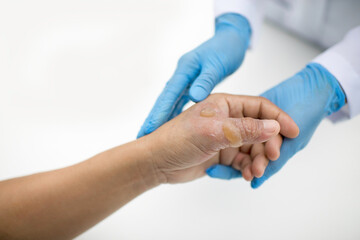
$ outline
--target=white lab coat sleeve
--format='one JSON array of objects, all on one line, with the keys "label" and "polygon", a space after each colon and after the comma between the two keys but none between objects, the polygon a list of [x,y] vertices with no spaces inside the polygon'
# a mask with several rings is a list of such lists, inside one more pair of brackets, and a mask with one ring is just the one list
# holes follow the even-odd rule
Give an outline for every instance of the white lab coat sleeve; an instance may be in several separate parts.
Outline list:
[{"label": "white lab coat sleeve", "polygon": [[263,20],[262,7],[263,7],[262,0],[215,0],[215,17],[219,16],[226,13],[237,13],[245,17],[249,22],[251,29],[252,33],[250,43],[250,47],[254,47],[256,43],[260,33],[260,28]]},{"label": "white lab coat sleeve", "polygon": [[336,122],[356,116],[360,113],[360,26],[358,26],[348,32],[342,41],[327,50],[312,61],[320,64],[336,77],[345,92],[347,99],[347,105],[342,108],[337,112],[329,116],[330,121]]}]

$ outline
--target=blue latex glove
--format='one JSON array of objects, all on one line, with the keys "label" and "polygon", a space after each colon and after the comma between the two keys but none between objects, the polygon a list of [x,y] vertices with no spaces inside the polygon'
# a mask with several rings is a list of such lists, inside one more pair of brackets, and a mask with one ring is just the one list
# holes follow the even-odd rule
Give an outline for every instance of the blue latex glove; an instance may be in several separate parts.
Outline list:
[{"label": "blue latex glove", "polygon": [[[299,127],[300,133],[298,137],[294,139],[284,138],[280,151],[280,156],[278,160],[269,162],[264,174],[261,178],[254,178],[251,183],[252,188],[257,188],[262,185],[265,181],[281,169],[291,157],[307,145],[316,129],[322,120],[327,116],[339,110],[345,103],[345,95],[341,87],[334,76],[319,64],[311,63],[305,68],[297,74],[262,94],[262,95],[270,100],[290,115]],[[207,174],[211,177],[223,179],[229,179],[229,175],[237,177],[236,170],[228,166],[214,165],[207,170]]]},{"label": "blue latex glove", "polygon": [[152,132],[162,125],[182,112],[183,107],[190,99],[196,102],[204,100],[210,93],[217,84],[227,76],[233,73],[239,67],[243,60],[248,47],[251,33],[250,25],[247,19],[238,14],[231,13],[219,16],[216,20],[216,24],[215,35],[210,39],[195,49],[182,56],[178,62],[177,68],[171,79],[167,82],[166,86],[159,97],[137,136],[139,138]]}]

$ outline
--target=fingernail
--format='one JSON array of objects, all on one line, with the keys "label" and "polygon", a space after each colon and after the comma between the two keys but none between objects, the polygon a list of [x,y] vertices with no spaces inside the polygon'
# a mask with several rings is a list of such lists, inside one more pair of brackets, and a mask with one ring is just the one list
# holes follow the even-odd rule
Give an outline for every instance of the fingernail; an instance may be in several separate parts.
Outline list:
[{"label": "fingernail", "polygon": [[279,132],[280,130],[280,126],[278,122],[274,120],[262,120],[264,129],[264,133],[271,135],[272,135]]},{"label": "fingernail", "polygon": [[209,92],[205,90],[205,89],[200,86],[195,86],[190,89],[190,97],[192,101],[197,102],[204,100],[209,94]]}]

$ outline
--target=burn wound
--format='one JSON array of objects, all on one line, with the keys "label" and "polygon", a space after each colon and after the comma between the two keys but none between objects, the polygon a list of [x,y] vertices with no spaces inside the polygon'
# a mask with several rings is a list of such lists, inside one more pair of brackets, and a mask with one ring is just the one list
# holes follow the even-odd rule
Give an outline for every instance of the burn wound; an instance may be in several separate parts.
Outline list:
[{"label": "burn wound", "polygon": [[238,147],[242,145],[242,139],[240,131],[233,123],[229,121],[225,121],[222,128],[225,136],[226,138],[229,142],[231,147]]},{"label": "burn wound", "polygon": [[202,111],[201,109],[200,116],[205,117],[211,117],[215,116],[216,113],[214,109],[209,107],[204,108]]}]

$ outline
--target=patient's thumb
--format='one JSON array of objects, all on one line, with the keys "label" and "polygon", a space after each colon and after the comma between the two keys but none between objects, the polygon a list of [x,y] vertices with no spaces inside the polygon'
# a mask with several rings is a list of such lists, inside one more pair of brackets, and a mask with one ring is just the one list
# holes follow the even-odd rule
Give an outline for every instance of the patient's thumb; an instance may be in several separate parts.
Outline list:
[{"label": "patient's thumb", "polygon": [[227,147],[239,147],[245,144],[250,144],[263,142],[268,140],[279,133],[280,129],[280,126],[278,122],[274,120],[262,120],[250,118],[228,118],[223,122],[222,129],[224,136],[226,142],[227,140]]}]

